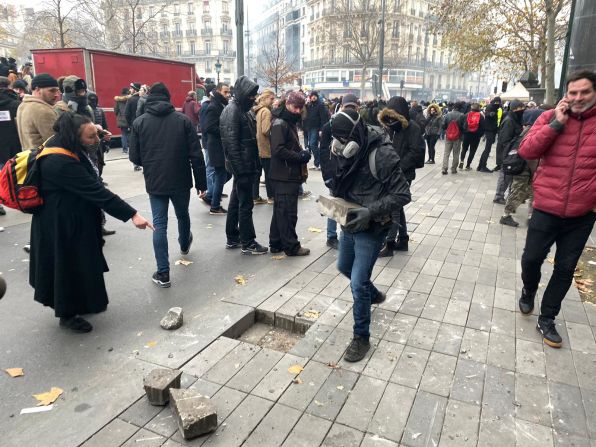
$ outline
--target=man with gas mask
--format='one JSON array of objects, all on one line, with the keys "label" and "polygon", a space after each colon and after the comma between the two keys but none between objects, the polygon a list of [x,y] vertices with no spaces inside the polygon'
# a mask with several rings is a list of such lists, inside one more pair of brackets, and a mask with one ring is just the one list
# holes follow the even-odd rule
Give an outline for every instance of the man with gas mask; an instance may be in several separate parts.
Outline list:
[{"label": "man with gas mask", "polygon": [[226,169],[233,174],[233,185],[229,203],[226,224],[226,233],[227,239],[226,248],[231,249],[241,248],[242,254],[251,255],[258,255],[268,253],[268,248],[257,243],[252,215],[253,205],[253,185],[255,178],[261,171],[256,135],[256,122],[248,113],[254,104],[259,86],[247,77],[242,75],[236,82],[234,86],[234,95],[220,116],[220,131],[223,149],[226,160]]},{"label": "man with gas mask", "polygon": [[345,109],[332,117],[331,130],[333,139],[331,149],[333,154],[337,159],[337,168],[329,188],[334,196],[359,205],[348,212],[346,225],[342,228],[338,259],[338,270],[349,279],[353,297],[353,315],[354,319],[353,338],[344,356],[344,361],[355,362],[364,358],[370,347],[369,339],[370,333],[371,305],[385,301],[385,295],[375,287],[371,281],[372,270],[392,223],[391,215],[411,201],[411,197],[407,180],[401,170],[399,157],[390,142],[380,130],[364,124],[356,110]]}]

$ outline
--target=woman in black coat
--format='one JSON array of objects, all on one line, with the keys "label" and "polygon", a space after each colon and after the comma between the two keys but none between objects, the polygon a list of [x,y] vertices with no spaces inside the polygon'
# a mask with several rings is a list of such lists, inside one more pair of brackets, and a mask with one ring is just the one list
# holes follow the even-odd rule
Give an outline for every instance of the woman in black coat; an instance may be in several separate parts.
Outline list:
[{"label": "woman in black coat", "polygon": [[91,324],[82,318],[82,314],[97,313],[106,310],[108,302],[103,273],[109,270],[102,251],[102,210],[123,221],[130,219],[137,228],[153,227],[128,204],[104,187],[99,179],[98,172],[88,155],[85,147],[95,147],[99,141],[97,129],[88,117],[67,112],[60,117],[54,126],[55,135],[46,142],[45,147],[64,148],[73,155],[53,154],[40,159],[39,166],[44,205],[33,217],[31,227],[30,284],[35,289],[34,300],[54,309],[56,317],[60,318],[60,325],[76,332],[88,332],[92,330]]}]

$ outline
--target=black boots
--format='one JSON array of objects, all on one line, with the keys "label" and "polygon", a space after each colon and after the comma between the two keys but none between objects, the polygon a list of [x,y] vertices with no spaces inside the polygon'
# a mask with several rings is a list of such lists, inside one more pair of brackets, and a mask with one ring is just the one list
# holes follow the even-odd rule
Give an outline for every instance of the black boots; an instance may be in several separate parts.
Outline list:
[{"label": "black boots", "polygon": [[408,245],[409,237],[407,236],[405,237],[399,237],[396,244],[395,243],[394,249],[397,251],[408,251]]},{"label": "black boots", "polygon": [[379,257],[389,257],[393,256],[393,251],[395,247],[396,243],[393,241],[386,241],[379,254]]},{"label": "black boots", "polygon": [[350,362],[356,362],[362,360],[370,349],[370,345],[369,341],[362,338],[356,335],[355,334],[343,357],[345,361]]},{"label": "black boots", "polygon": [[522,288],[522,292],[521,296],[519,300],[519,307],[520,311],[524,314],[529,314],[533,311],[534,307],[534,301],[536,292],[535,291],[531,293],[527,292],[525,288]]}]

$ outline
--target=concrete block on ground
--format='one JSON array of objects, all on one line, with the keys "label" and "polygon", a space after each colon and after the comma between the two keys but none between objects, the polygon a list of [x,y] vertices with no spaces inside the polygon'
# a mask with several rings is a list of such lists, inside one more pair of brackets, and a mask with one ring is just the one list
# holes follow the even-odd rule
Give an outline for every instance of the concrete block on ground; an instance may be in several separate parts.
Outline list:
[{"label": "concrete block on ground", "polygon": [[144,378],[143,383],[145,391],[150,403],[153,405],[166,405],[170,399],[169,390],[171,388],[180,388],[182,371],[178,370],[162,369],[154,369]]},{"label": "concrete block on ground", "polygon": [[192,439],[206,433],[213,431],[217,428],[217,411],[210,399],[203,396],[196,391],[191,389],[186,390],[174,389],[170,389],[170,406],[173,414],[177,421],[179,429],[184,439]]},{"label": "concrete block on ground", "polygon": [[161,327],[166,330],[174,330],[180,328],[183,324],[183,311],[181,307],[174,307],[169,309],[166,315],[161,319],[160,324]]}]

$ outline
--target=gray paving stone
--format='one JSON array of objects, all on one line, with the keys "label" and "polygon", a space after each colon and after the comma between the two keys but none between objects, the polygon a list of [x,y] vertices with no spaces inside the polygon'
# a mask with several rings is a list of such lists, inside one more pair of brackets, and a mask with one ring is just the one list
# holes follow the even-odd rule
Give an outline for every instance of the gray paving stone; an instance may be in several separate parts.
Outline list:
[{"label": "gray paving stone", "polygon": [[465,280],[457,280],[454,286],[452,294],[452,298],[457,300],[471,302],[474,293],[475,285],[473,282],[469,282]]},{"label": "gray paving stone", "polygon": [[487,358],[487,363],[498,367],[512,371],[515,371],[516,355],[516,339],[513,337],[493,332],[490,335]]},{"label": "gray paving stone", "polygon": [[205,380],[223,385],[225,384],[236,374],[260,351],[260,347],[247,343],[242,342],[228,353],[201,377]]},{"label": "gray paving stone", "polygon": [[262,321],[268,324],[274,324],[274,316],[275,312],[289,300],[292,296],[296,294],[298,290],[286,288],[285,287],[277,291],[257,307],[258,311],[257,318]]},{"label": "gray paving stone", "polygon": [[237,346],[241,342],[225,337],[220,337],[212,343],[187,363],[184,366],[184,371],[197,377],[200,377],[204,374],[220,360],[230,351]]},{"label": "gray paving stone", "polygon": [[382,438],[386,438],[395,442],[399,442],[401,438],[412,406],[417,392],[413,389],[389,382],[383,395],[375,413],[368,427],[368,431]]},{"label": "gray paving stone", "polygon": [[479,440],[478,445],[484,447],[494,447],[511,446],[516,445],[515,420],[512,416],[507,416],[501,418],[481,419],[479,434]]},{"label": "gray paving stone", "polygon": [[410,346],[406,346],[403,351],[390,379],[390,381],[406,386],[417,389],[419,385],[429,357],[430,351],[415,348]]},{"label": "gray paving stone", "polygon": [[[542,338],[540,334],[536,329],[537,318],[533,316],[529,316],[521,314],[520,312],[516,312],[516,340],[525,340],[540,343],[542,343]],[[538,307],[538,301],[535,306]]]},{"label": "gray paving stone", "polygon": [[469,282],[475,284],[478,278],[480,267],[477,266],[463,265],[458,274],[457,280],[465,282]]},{"label": "gray paving stone", "polygon": [[409,292],[406,296],[400,308],[400,313],[401,313],[418,317],[420,316],[425,306],[425,304],[428,298],[428,294],[424,293],[416,292]]},{"label": "gray paving stone", "polygon": [[452,262],[444,262],[444,263],[439,273],[440,277],[451,279],[457,279],[461,266],[461,264]]},{"label": "gray paving stone", "polygon": [[292,383],[280,397],[279,402],[287,406],[303,411],[306,409],[332,372],[332,368],[319,362],[310,361],[305,367],[298,377],[300,379],[299,383]]},{"label": "gray paving stone", "polygon": [[365,434],[350,427],[335,423],[329,431],[324,441],[321,445],[321,447],[336,447],[355,446],[359,446]]},{"label": "gray paving stone", "polygon": [[596,356],[595,354],[572,351],[576,372],[580,387],[590,390],[596,391]]},{"label": "gray paving stone", "polygon": [[373,434],[365,434],[365,437],[360,447],[398,447],[398,444]]},{"label": "gray paving stone", "polygon": [[377,277],[375,278],[374,283],[377,285],[382,285],[391,286],[401,271],[400,269],[389,267],[385,267]]},{"label": "gray paving stone", "polygon": [[397,277],[393,284],[393,288],[394,287],[405,290],[410,290],[412,287],[418,276],[417,272],[406,270],[402,270],[400,274]]},{"label": "gray paving stone", "polygon": [[346,371],[339,369],[334,369],[329,376],[308,407],[306,411],[310,414],[333,421],[341,409],[347,398],[349,393],[352,389],[358,378],[357,374],[350,371]]},{"label": "gray paving stone", "polygon": [[418,348],[431,350],[434,344],[440,325],[440,323],[435,321],[419,318],[408,340],[407,344]]},{"label": "gray paving stone", "polygon": [[554,443],[555,447],[591,447],[590,440],[584,437],[562,431],[560,432],[555,429],[553,430],[554,436]]},{"label": "gray paving stone", "polygon": [[304,270],[285,285],[286,288],[291,289],[301,290],[311,281],[317,276],[317,272],[308,269]]},{"label": "gray paving stone", "polygon": [[197,379],[188,389],[193,389],[197,391],[204,396],[211,397],[221,389],[221,385],[209,382],[202,379]]},{"label": "gray paving stone", "polygon": [[320,293],[320,294],[333,297],[339,297],[341,293],[349,287],[350,280],[344,276],[340,274],[335,277]]},{"label": "gray paving stone", "polygon": [[515,291],[497,287],[495,291],[494,307],[515,312],[517,308],[517,297]]},{"label": "gray paving stone", "polygon": [[443,323],[442,323],[437,334],[433,348],[433,351],[449,355],[456,356],[459,354],[464,331],[464,327]]},{"label": "gray paving stone", "polygon": [[292,431],[283,444],[282,447],[310,447],[320,445],[332,424],[332,422],[306,413],[304,413],[298,422],[294,427]]},{"label": "gray paving stone", "polygon": [[451,299],[449,303],[442,322],[456,325],[463,326],[465,325],[468,317],[468,311],[470,306],[470,302],[457,299]]},{"label": "gray paving stone", "polygon": [[317,321],[306,333],[304,337],[297,342],[288,353],[298,356],[310,358],[318,351],[324,342],[334,329],[334,327],[321,324]]},{"label": "gray paving stone", "polygon": [[405,290],[392,287],[388,289],[385,302],[382,303],[377,307],[395,312],[396,312],[400,309],[403,303],[408,292]]},{"label": "gray paving stone", "polygon": [[584,305],[581,301],[565,300],[562,303],[561,311],[565,321],[568,322],[583,324],[588,325],[590,324],[585,310]]},{"label": "gray paving stone", "polygon": [[313,359],[324,364],[331,363],[329,362],[337,363],[343,355],[352,338],[352,330],[347,331],[338,328],[333,331],[314,356]]},{"label": "gray paving stone", "polygon": [[133,424],[139,427],[143,426],[164,409],[162,408],[164,407],[151,405],[145,396],[136,402],[120,415],[119,418],[126,422]]},{"label": "gray paving stone", "polygon": [[495,287],[481,284],[476,284],[474,289],[474,293],[472,298],[472,302],[478,304],[482,304],[486,306],[493,307],[495,291]]},{"label": "gray paving stone", "polygon": [[283,357],[282,353],[268,349],[261,349],[227,384],[229,387],[248,393],[256,386],[275,365]]},{"label": "gray paving stone", "polygon": [[488,352],[489,336],[488,332],[467,328],[466,327],[461,346],[460,355],[471,360],[482,363],[486,363],[487,354]]},{"label": "gray paving stone", "polygon": [[541,377],[545,377],[546,373],[545,366],[545,358],[543,350],[543,344],[535,343],[518,339],[516,342],[516,371],[522,373]]},{"label": "gray paving stone", "polygon": [[449,399],[447,406],[443,428],[441,436],[440,445],[448,447],[476,446],[478,438],[478,434],[480,415],[480,406]]},{"label": "gray paving stone", "polygon": [[548,385],[552,410],[552,416],[553,426],[556,432],[560,434],[573,434],[581,437],[588,438],[588,433],[580,388],[560,383],[549,382]]},{"label": "gray paving stone", "polygon": [[174,434],[178,428],[176,419],[172,413],[170,406],[163,408],[162,406],[162,411],[158,414],[150,421],[144,426],[144,428],[153,432],[161,435],[168,438]]},{"label": "gray paving stone", "polygon": [[516,418],[546,426],[550,426],[551,420],[550,405],[547,380],[544,378],[517,373],[515,387],[516,391],[515,395],[516,401]]},{"label": "gray paving stone", "polygon": [[[136,433],[140,429],[137,426],[119,419],[114,419],[83,444],[84,447],[90,447],[119,446]],[[159,407],[152,407],[155,408],[162,409]]]},{"label": "gray paving stone", "polygon": [[384,336],[386,340],[403,344],[405,344],[409,338],[417,322],[417,318],[413,316],[407,315],[401,313],[397,313],[394,319],[390,324],[388,329]]},{"label": "gray paving stone", "polygon": [[496,285],[497,276],[497,272],[496,268],[494,269],[488,269],[480,267],[478,273],[478,277],[476,281],[477,284],[492,286]]},{"label": "gray paving stone", "polygon": [[567,330],[569,337],[572,350],[596,354],[596,343],[594,339],[594,336],[590,328],[587,324],[571,323],[573,322],[566,321]]},{"label": "gray paving stone", "polygon": [[438,445],[443,423],[447,402],[446,398],[427,393],[420,390],[417,394],[405,428],[401,443],[406,446],[425,446]]},{"label": "gray paving stone", "polygon": [[368,376],[386,381],[388,381],[391,376],[404,348],[403,344],[394,343],[386,340],[381,340],[375,350],[362,373]]},{"label": "gray paving stone", "polygon": [[319,325],[320,324],[328,326],[337,327],[337,326],[345,316],[347,313],[351,312],[352,304],[348,302],[338,299],[336,299],[321,315],[317,321]]},{"label": "gray paving stone", "polygon": [[476,405],[480,405],[482,401],[483,391],[486,369],[486,364],[460,358],[457,363],[450,398]]},{"label": "gray paving stone", "polygon": [[[275,325],[291,330],[293,330],[293,323],[297,314],[316,296],[314,293],[300,291],[293,296],[291,300],[288,301],[276,311],[275,318]],[[289,324],[289,327],[284,326]]]},{"label": "gray paving stone", "polygon": [[267,445],[281,445],[300,417],[302,413],[297,410],[280,404],[276,404],[263,419],[254,430],[246,441],[242,446],[249,447],[261,447]]},{"label": "gray paving stone", "polygon": [[503,369],[489,365],[487,366],[482,405],[482,421],[501,420],[510,417],[513,421],[515,410],[514,402],[515,390],[515,380],[514,373]]},{"label": "gray paving stone", "polygon": [[417,257],[412,256],[402,270],[402,274],[406,271],[418,273],[419,274],[427,260],[425,256],[415,256]]},{"label": "gray paving stone", "polygon": [[168,439],[164,437],[150,431],[143,429],[141,429],[136,433],[124,443],[123,442],[122,447],[130,447],[142,445],[144,447],[156,447],[160,446]]},{"label": "gray paving stone", "polygon": [[441,269],[443,265],[443,261],[431,260],[433,259],[428,259],[424,265],[420,273],[427,275],[433,276],[437,276]]},{"label": "gray paving stone", "polygon": [[516,441],[516,445],[526,447],[537,447],[552,446],[554,442],[553,438],[552,429],[550,426],[545,426],[518,419],[515,421]]},{"label": "gray paving stone", "polygon": [[586,413],[586,419],[588,431],[589,438],[596,440],[596,391],[582,389],[581,391],[585,413]]},{"label": "gray paving stone", "polygon": [[428,294],[432,291],[435,282],[437,278],[436,276],[421,274],[420,273],[411,288],[412,291]]},{"label": "gray paving stone", "polygon": [[466,324],[466,327],[480,330],[485,331],[489,331],[491,328],[491,323],[493,308],[485,305],[472,302],[469,310],[468,317]]},{"label": "gray paving stone", "polygon": [[300,357],[289,354],[285,354],[282,358],[265,376],[261,382],[252,390],[251,394],[275,401],[278,399],[295,378],[296,374],[289,372],[288,369],[295,365],[305,366],[308,360]]},{"label": "gray paving stone", "polygon": [[373,308],[372,315],[371,314],[370,333],[371,337],[378,338],[382,338],[389,327],[392,321],[395,317],[396,313],[391,311],[379,308]]},{"label": "gray paving stone", "polygon": [[493,311],[491,327],[491,332],[507,335],[513,337],[515,336],[515,314],[514,312],[497,308],[493,308]]},{"label": "gray paving stone", "polygon": [[366,431],[367,427],[375,412],[385,389],[387,382],[367,376],[361,376],[350,393],[342,409],[337,417],[336,422],[349,426],[361,431]]},{"label": "gray paving stone", "polygon": [[441,396],[448,397],[451,391],[451,387],[457,361],[457,357],[447,355],[439,353],[431,352],[430,356],[425,369],[420,385],[421,390],[436,394]]},{"label": "gray paving stone", "polygon": [[430,295],[441,296],[446,298],[450,298],[452,294],[453,288],[455,284],[455,280],[446,278],[438,277],[435,282]]},{"label": "gray paving stone", "polygon": [[572,353],[569,349],[544,349],[546,368],[546,375],[548,380],[576,386],[578,385],[578,376],[574,364],[574,360]]}]

